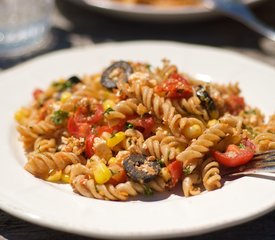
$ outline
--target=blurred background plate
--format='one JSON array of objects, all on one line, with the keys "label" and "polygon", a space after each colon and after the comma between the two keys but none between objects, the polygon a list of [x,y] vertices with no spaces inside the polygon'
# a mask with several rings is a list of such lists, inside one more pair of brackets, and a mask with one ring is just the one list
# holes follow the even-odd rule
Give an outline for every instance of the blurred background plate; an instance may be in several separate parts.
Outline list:
[{"label": "blurred background plate", "polygon": [[[200,20],[206,18],[212,17],[217,15],[217,13],[213,11],[207,9],[202,6],[189,6],[165,8],[151,6],[138,4],[134,5],[119,3],[112,0],[68,0],[80,4],[84,6],[102,13],[110,15],[121,18],[134,20],[139,21],[164,22],[189,21]],[[257,3],[265,1],[266,0],[242,0],[248,5],[253,5]]]}]

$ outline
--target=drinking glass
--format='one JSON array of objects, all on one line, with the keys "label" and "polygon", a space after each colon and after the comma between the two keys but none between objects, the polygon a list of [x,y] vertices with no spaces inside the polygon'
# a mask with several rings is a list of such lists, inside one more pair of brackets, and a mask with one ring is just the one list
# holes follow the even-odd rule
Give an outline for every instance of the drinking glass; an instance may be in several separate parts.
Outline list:
[{"label": "drinking glass", "polygon": [[0,0],[0,57],[14,57],[23,55],[35,50],[39,48],[45,44],[50,28],[50,20],[54,2],[51,0]]}]

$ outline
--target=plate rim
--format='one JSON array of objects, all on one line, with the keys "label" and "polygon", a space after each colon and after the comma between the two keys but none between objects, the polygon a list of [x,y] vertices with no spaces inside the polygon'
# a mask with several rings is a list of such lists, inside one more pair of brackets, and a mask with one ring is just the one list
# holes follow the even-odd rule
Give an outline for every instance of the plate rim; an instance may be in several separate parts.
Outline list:
[{"label": "plate rim", "polygon": [[[100,12],[110,14],[120,18],[126,18],[134,20],[145,21],[161,21],[159,22],[167,21],[171,21],[194,20],[212,16],[220,15],[217,11],[208,9],[203,7],[194,7],[190,6],[180,7],[175,7],[167,9],[155,8],[157,7],[143,5],[137,6],[129,5],[121,3],[113,2],[111,0],[107,1],[95,0],[68,0],[80,5],[83,5],[90,8]],[[267,0],[244,0],[247,5],[251,6]]]}]

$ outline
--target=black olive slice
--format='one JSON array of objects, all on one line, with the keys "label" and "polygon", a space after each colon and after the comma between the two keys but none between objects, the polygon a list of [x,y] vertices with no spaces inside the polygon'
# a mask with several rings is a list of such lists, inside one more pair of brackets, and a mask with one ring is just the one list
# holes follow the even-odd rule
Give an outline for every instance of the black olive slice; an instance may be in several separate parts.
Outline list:
[{"label": "black olive slice", "polygon": [[66,81],[68,81],[73,84],[76,84],[81,82],[81,81],[77,76],[73,76],[71,77]]},{"label": "black olive slice", "polygon": [[149,181],[154,179],[159,173],[161,169],[161,168],[160,164],[156,161],[151,161],[147,159],[145,155],[141,154],[131,154],[123,161],[123,165],[125,170],[127,174],[133,181],[138,182],[145,183]]},{"label": "black olive slice", "polygon": [[116,84],[117,80],[112,79],[110,76],[111,73],[116,69],[121,69],[123,72],[123,77],[122,81],[127,82],[128,80],[129,75],[133,72],[133,70],[130,64],[124,61],[119,61],[117,62],[116,62],[107,68],[103,73],[100,81],[102,85],[109,89],[116,88]]},{"label": "black olive slice", "polygon": [[218,113],[215,102],[214,101],[210,96],[204,87],[200,85],[197,90],[196,93],[197,97],[200,99],[201,103],[201,104],[207,111],[211,119],[212,118],[218,118]]}]

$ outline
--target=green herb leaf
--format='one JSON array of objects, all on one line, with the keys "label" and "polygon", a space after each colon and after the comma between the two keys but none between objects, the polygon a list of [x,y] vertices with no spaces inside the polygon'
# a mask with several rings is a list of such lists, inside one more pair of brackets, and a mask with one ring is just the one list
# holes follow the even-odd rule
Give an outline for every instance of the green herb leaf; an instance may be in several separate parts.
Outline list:
[{"label": "green herb leaf", "polygon": [[240,149],[245,149],[245,145],[242,143],[240,143],[239,146]]},{"label": "green herb leaf", "polygon": [[148,185],[144,185],[144,193],[146,196],[150,196],[153,195],[153,191]]},{"label": "green herb leaf", "polygon": [[64,111],[59,110],[54,112],[52,118],[51,116],[51,120],[52,120],[54,124],[59,125],[63,123],[65,119],[67,119],[69,117],[69,113]]},{"label": "green herb leaf", "polygon": [[134,125],[131,123],[126,122],[126,129],[130,129],[134,128]]},{"label": "green herb leaf", "polygon": [[113,111],[115,110],[110,107],[106,109],[104,113],[104,114],[108,114]]},{"label": "green herb leaf", "polygon": [[163,159],[158,159],[156,160],[158,163],[162,168],[165,167],[165,163],[161,160]]},{"label": "green herb leaf", "polygon": [[191,174],[192,170],[191,172],[191,166],[186,166],[183,170],[183,172],[185,176]]}]

